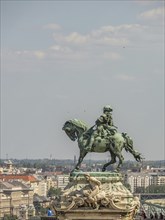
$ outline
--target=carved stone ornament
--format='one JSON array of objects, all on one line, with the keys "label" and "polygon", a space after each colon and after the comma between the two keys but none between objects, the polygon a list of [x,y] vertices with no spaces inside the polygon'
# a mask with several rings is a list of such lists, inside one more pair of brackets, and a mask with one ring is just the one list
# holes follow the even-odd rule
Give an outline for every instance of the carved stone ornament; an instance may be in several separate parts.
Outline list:
[{"label": "carved stone ornament", "polygon": [[[82,211],[91,211],[97,213],[97,211],[114,213],[119,214],[123,213],[126,217],[122,219],[132,219],[139,207],[140,203],[138,198],[133,196],[131,192],[122,184],[122,177],[120,173],[98,172],[92,172],[88,173],[80,172],[73,172],[70,177],[70,182],[64,190],[59,200],[54,202],[53,206],[56,212],[59,216],[69,212],[79,210],[79,214]],[[66,218],[59,218],[62,219],[68,219]],[[80,219],[85,219],[84,217]]]}]

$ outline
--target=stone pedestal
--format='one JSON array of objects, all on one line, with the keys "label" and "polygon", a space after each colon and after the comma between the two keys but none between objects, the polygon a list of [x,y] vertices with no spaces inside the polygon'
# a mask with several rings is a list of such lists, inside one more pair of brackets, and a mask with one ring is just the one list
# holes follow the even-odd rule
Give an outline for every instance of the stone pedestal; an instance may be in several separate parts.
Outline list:
[{"label": "stone pedestal", "polygon": [[63,192],[59,200],[54,203],[53,206],[56,212],[57,216],[59,220],[99,220],[97,219],[106,220],[133,220],[136,212],[138,210],[140,203],[137,197],[134,198],[132,194],[122,183],[122,179],[121,174],[117,173],[103,172],[92,172],[88,173],[80,172],[73,172],[70,177],[70,181],[69,183]]}]

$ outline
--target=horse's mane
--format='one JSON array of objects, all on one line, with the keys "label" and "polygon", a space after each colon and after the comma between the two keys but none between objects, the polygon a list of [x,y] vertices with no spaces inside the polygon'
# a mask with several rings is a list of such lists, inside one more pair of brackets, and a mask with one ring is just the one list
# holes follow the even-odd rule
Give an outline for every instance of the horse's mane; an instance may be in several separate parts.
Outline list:
[{"label": "horse's mane", "polygon": [[88,128],[88,127],[86,123],[80,120],[76,119],[73,119],[68,121],[68,122],[72,123],[76,126],[82,128],[85,132]]}]

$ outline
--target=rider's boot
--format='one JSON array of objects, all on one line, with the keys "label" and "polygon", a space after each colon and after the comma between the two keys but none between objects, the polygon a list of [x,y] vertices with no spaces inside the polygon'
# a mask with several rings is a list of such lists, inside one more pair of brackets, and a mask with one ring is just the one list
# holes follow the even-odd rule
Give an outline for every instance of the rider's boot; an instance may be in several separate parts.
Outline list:
[{"label": "rider's boot", "polygon": [[95,139],[91,138],[89,144],[84,148],[89,151],[93,148],[92,147],[94,140]]}]

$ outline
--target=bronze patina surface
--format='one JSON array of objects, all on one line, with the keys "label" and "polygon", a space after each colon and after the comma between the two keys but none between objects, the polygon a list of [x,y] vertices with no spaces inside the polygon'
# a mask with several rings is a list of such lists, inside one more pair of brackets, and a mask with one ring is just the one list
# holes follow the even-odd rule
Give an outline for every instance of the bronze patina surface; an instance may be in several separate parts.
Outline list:
[{"label": "bronze patina surface", "polygon": [[[141,161],[142,157],[140,153],[134,149],[132,139],[125,133],[118,133],[117,128],[113,123],[112,116],[112,108],[106,105],[103,109],[103,114],[96,120],[95,125],[90,128],[85,123],[80,120],[76,119],[69,120],[65,122],[63,129],[71,140],[73,141],[77,140],[80,151],[78,162],[70,174],[70,179],[68,184],[62,193],[60,198],[56,199],[52,205],[59,220],[116,220],[122,219],[123,220],[133,220],[136,213],[140,205],[139,199],[133,196],[131,192],[122,184],[122,176],[119,172],[124,160],[122,153],[123,148],[124,149],[132,154],[136,161]],[[87,153],[92,152],[101,153],[109,151],[111,156],[111,160],[103,166],[102,170],[103,172],[84,172],[80,171],[80,166]],[[120,160],[114,172],[105,172],[107,167],[112,164],[116,163],[116,159]]]},{"label": "bronze patina surface", "polygon": [[122,154],[122,150],[124,149],[132,154],[136,161],[140,162],[143,159],[141,155],[138,151],[134,149],[133,144],[133,140],[125,133],[121,133],[117,132],[117,127],[113,125],[112,117],[111,113],[112,109],[110,106],[105,106],[103,109],[103,114],[96,120],[95,125],[90,128],[82,121],[77,119],[74,119],[66,121],[63,127],[63,129],[71,140],[73,141],[77,140],[79,149],[80,149],[80,153],[79,158],[74,170],[79,170],[81,164],[83,160],[87,153],[92,152],[103,153],[109,151],[111,156],[111,160],[103,166],[102,171],[105,171],[108,166],[117,162],[117,158],[119,160],[116,171],[119,171],[123,163],[124,159]]}]

